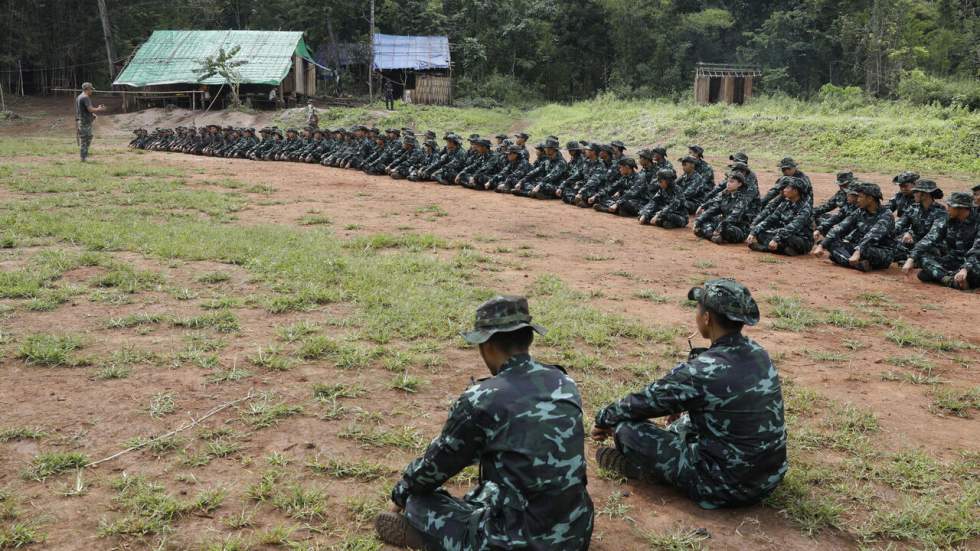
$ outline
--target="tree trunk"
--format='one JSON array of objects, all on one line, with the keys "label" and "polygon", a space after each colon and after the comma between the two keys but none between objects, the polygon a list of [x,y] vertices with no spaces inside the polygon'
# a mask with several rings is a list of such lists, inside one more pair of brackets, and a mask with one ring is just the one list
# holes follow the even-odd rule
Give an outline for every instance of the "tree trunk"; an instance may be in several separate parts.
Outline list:
[{"label": "tree trunk", "polygon": [[110,80],[114,80],[115,74],[114,62],[116,58],[112,43],[110,22],[106,5],[105,0],[97,0],[106,47],[106,51],[108,62]]},{"label": "tree trunk", "polygon": [[369,96],[370,99],[373,103],[373,71],[374,49],[374,42],[375,4],[374,0],[370,0],[369,41],[370,48],[369,49],[368,72]]}]

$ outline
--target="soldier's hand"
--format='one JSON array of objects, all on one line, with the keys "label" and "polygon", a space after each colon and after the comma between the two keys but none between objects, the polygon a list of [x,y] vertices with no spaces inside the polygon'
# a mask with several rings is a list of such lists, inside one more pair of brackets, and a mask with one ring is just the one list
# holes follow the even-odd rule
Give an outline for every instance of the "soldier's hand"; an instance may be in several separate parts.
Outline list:
[{"label": "soldier's hand", "polygon": [[594,427],[590,436],[595,440],[599,442],[605,441],[608,438],[613,436],[614,432],[612,428],[608,428]]},{"label": "soldier's hand", "polygon": [[822,257],[824,253],[824,248],[820,245],[818,245],[813,249],[811,254],[816,257]]},{"label": "soldier's hand", "polygon": [[967,278],[967,271],[965,267],[955,274],[953,279],[957,286],[964,289],[966,288]]},{"label": "soldier's hand", "polygon": [[695,215],[696,216],[700,216],[704,211],[704,207],[699,207],[696,212]]},{"label": "soldier's hand", "polygon": [[819,230],[815,230],[813,234],[814,241],[821,241],[823,238],[823,236]]},{"label": "soldier's hand", "polygon": [[914,238],[910,233],[906,233],[902,238],[902,243],[906,245],[912,245],[914,242]]},{"label": "soldier's hand", "polygon": [[768,249],[771,251],[776,251],[778,248],[778,244],[775,240],[771,240],[768,245]]},{"label": "soldier's hand", "polygon": [[746,241],[747,245],[752,245],[756,243],[757,241],[756,237],[754,235],[750,235],[747,239]]},{"label": "soldier's hand", "polygon": [[402,513],[403,509],[396,504],[392,503],[391,503],[389,507],[389,511],[395,513]]},{"label": "soldier's hand", "polygon": [[849,259],[850,264],[855,264],[861,261],[861,253],[860,249],[856,249]]},{"label": "soldier's hand", "polygon": [[909,275],[914,266],[914,261],[910,258],[906,260],[906,261],[902,267],[902,272],[907,275]]}]

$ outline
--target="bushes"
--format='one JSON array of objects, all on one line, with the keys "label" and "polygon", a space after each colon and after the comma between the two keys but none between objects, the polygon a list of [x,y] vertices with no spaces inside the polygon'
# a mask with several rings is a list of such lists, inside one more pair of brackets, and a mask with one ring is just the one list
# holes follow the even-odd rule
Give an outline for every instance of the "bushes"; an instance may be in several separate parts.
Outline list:
[{"label": "bushes", "polygon": [[898,85],[897,94],[900,99],[917,104],[930,104],[937,103],[945,107],[954,106],[961,106],[971,110],[980,109],[980,84],[975,80],[950,80],[934,77],[926,74],[920,70],[916,69],[904,73]]},{"label": "bushes", "polygon": [[543,101],[539,90],[535,89],[532,85],[523,83],[511,75],[494,73],[478,81],[464,76],[456,80],[457,97],[461,98],[458,104],[464,107],[471,107],[494,108],[502,106],[525,106]]},{"label": "bushes", "polygon": [[859,107],[864,106],[867,99],[862,89],[855,86],[839,87],[827,82],[820,88],[818,95],[820,102],[826,107],[830,107],[838,111],[845,111]]}]

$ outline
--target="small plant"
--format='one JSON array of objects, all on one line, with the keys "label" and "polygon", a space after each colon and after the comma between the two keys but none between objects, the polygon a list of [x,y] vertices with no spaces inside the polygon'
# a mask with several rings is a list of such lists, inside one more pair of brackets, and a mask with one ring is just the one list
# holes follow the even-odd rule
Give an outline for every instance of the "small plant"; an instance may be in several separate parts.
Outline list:
[{"label": "small plant", "polygon": [[262,502],[271,499],[275,492],[279,482],[284,473],[278,468],[273,468],[265,471],[257,482],[248,486],[245,491],[245,496],[253,501]]},{"label": "small plant", "polygon": [[171,320],[171,325],[178,327],[183,327],[191,329],[213,329],[219,332],[235,332],[240,330],[240,325],[238,319],[233,312],[226,310],[220,310],[212,313],[204,314],[200,316],[185,318],[175,318]]},{"label": "small plant", "polygon": [[310,460],[306,465],[311,469],[316,472],[336,478],[352,478],[362,482],[367,482],[375,480],[384,476],[390,473],[390,469],[380,464],[367,461],[351,461],[335,458],[330,458],[322,463],[318,457]]},{"label": "small plant", "polygon": [[38,440],[43,438],[48,434],[40,428],[36,427],[15,427],[17,428],[0,429],[0,443],[17,440]]},{"label": "small plant", "polygon": [[938,415],[950,415],[962,418],[970,418],[972,410],[980,409],[980,387],[974,387],[970,389],[936,388],[933,392],[933,401],[929,407],[930,411]]},{"label": "small plant", "polygon": [[406,372],[396,376],[394,378],[389,384],[389,387],[396,390],[400,390],[409,393],[413,393],[417,392],[419,387],[423,384],[423,380],[417,377],[410,375]]},{"label": "small plant", "polygon": [[355,398],[363,395],[367,392],[364,387],[358,384],[337,383],[331,384],[326,384],[318,383],[313,385],[313,398],[322,401],[331,401],[340,398]]},{"label": "small plant", "polygon": [[263,348],[259,348],[254,355],[248,357],[249,362],[256,366],[272,371],[287,371],[293,367],[293,361],[289,358],[282,355],[283,349],[278,346],[270,346]]},{"label": "small plant", "polygon": [[274,507],[290,517],[307,521],[321,520],[325,518],[327,507],[327,495],[323,490],[296,485],[290,485],[283,491],[275,495],[271,500]]},{"label": "small plant", "polygon": [[970,344],[938,334],[915,328],[910,326],[898,325],[893,329],[886,333],[886,339],[900,346],[904,347],[940,351],[953,351],[974,348]]},{"label": "small plant", "polygon": [[597,511],[597,515],[604,515],[610,518],[621,519],[627,519],[632,506],[625,501],[625,497],[623,493],[619,491],[614,491],[605,501],[604,506]]},{"label": "small plant", "polygon": [[83,468],[89,462],[88,458],[84,454],[76,452],[49,452],[36,455],[29,468],[24,472],[24,477],[31,480],[42,481],[51,476],[54,476],[71,470]]},{"label": "small plant", "polygon": [[266,394],[262,400],[253,400],[242,416],[245,421],[255,428],[265,428],[273,425],[283,418],[301,413],[303,409],[300,405],[290,405],[283,402],[273,403],[271,395]]},{"label": "small plant", "polygon": [[317,323],[309,321],[300,321],[291,325],[285,326],[280,326],[276,328],[277,336],[282,340],[291,343],[318,332],[321,329]]},{"label": "small plant", "polygon": [[788,298],[775,295],[767,298],[767,302],[772,306],[771,316],[776,320],[772,323],[776,329],[787,330],[797,332],[819,324],[821,320],[810,307],[804,306],[799,298]]},{"label": "small plant", "polygon": [[650,289],[644,289],[635,293],[635,297],[657,304],[664,304],[669,302],[671,300],[669,298],[654,291]]},{"label": "small plant", "polygon": [[78,365],[73,359],[71,353],[82,347],[81,341],[78,337],[47,334],[36,334],[28,336],[19,349],[17,357],[24,360],[29,364],[52,367],[69,366]]},{"label": "small plant", "polygon": [[223,272],[209,272],[202,274],[196,278],[197,282],[205,284],[216,284],[228,281],[232,278],[229,273]]},{"label": "small plant", "polygon": [[153,395],[150,400],[149,409],[150,416],[154,418],[159,418],[174,412],[176,406],[174,393],[170,392],[160,392]]},{"label": "small plant", "polygon": [[299,219],[299,223],[302,225],[328,225],[333,224],[331,220],[328,216],[320,214],[308,214]]},{"label": "small plant", "polygon": [[17,549],[31,545],[44,542],[46,537],[38,528],[30,524],[20,522],[16,522],[6,526],[0,525],[0,549]]}]

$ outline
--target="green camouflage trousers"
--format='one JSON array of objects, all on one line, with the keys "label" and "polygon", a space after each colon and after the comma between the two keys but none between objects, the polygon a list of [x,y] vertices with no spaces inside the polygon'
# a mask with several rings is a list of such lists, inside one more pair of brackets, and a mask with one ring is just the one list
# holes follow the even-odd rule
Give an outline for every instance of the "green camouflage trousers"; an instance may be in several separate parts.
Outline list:
[{"label": "green camouflage trousers", "polygon": [[80,156],[83,161],[88,157],[90,147],[93,137],[93,132],[91,124],[82,122],[78,127],[78,138],[80,149]]}]

